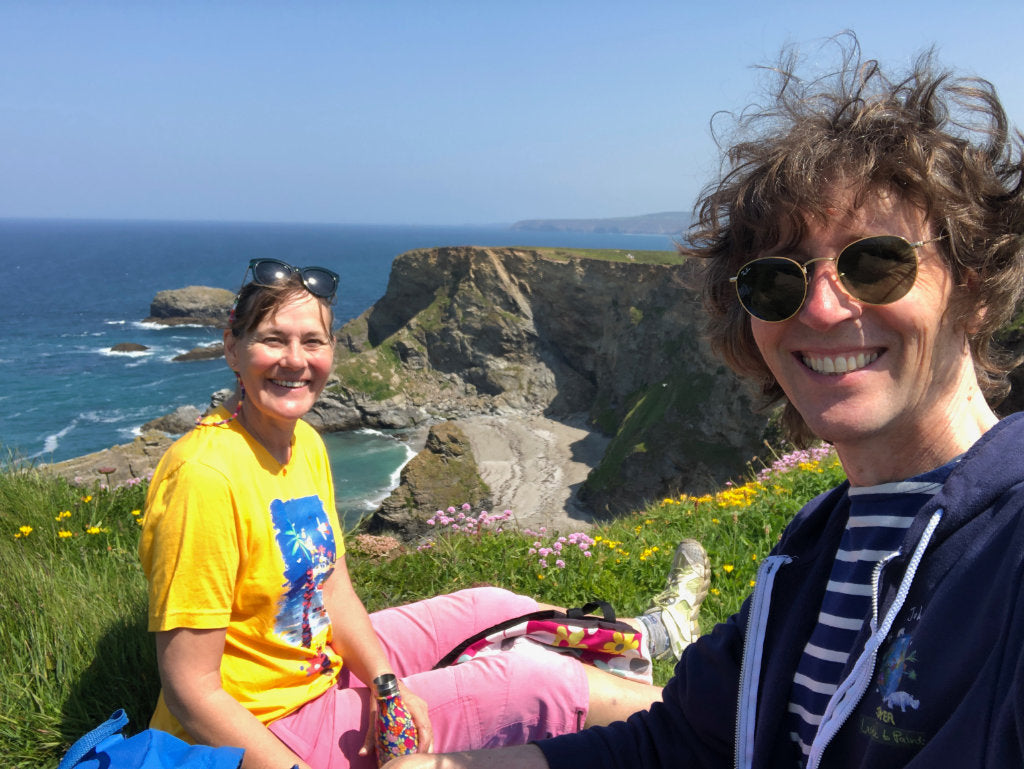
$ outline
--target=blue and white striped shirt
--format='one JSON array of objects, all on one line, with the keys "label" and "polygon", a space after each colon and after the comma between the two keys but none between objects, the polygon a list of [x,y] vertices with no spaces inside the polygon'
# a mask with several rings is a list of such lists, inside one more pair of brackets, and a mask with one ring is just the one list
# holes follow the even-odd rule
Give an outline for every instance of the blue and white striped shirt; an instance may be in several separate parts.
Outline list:
[{"label": "blue and white striped shirt", "polygon": [[806,644],[795,674],[790,699],[788,719],[791,737],[801,752],[800,766],[804,765],[822,717],[854,649],[856,637],[870,616],[872,601],[872,575],[877,563],[899,548],[907,529],[922,506],[939,490],[955,464],[955,460],[942,467],[906,481],[849,489],[850,507],[849,518],[836,555],[815,628]]}]

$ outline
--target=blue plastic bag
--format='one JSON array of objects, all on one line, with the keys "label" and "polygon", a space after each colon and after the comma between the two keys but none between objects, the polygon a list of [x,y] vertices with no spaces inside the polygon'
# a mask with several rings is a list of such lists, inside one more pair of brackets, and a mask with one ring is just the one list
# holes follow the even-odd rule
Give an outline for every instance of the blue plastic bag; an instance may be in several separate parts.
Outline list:
[{"label": "blue plastic bag", "polygon": [[149,728],[127,739],[121,731],[129,720],[123,709],[118,709],[108,720],[79,739],[72,745],[58,765],[58,769],[238,769],[244,752],[241,748],[191,745],[166,732]]}]

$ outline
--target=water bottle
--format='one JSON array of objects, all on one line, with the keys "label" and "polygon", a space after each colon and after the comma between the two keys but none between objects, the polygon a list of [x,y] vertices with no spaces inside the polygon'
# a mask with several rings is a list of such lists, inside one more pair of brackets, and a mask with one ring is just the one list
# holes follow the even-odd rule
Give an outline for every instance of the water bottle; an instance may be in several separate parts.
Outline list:
[{"label": "water bottle", "polygon": [[396,676],[392,674],[385,674],[374,679],[373,684],[376,691],[377,705],[376,739],[378,767],[398,756],[416,752],[417,748],[417,732],[413,720],[400,695]]}]

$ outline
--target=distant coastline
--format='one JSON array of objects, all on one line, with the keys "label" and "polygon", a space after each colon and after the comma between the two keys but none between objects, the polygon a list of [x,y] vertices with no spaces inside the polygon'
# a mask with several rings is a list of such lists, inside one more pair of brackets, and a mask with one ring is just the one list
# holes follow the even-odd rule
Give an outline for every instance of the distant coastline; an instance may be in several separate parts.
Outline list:
[{"label": "distant coastline", "polygon": [[516,231],[562,232],[575,232],[609,234],[635,234],[680,236],[691,223],[691,216],[684,212],[661,212],[637,216],[597,219],[536,219],[516,221],[509,229]]}]

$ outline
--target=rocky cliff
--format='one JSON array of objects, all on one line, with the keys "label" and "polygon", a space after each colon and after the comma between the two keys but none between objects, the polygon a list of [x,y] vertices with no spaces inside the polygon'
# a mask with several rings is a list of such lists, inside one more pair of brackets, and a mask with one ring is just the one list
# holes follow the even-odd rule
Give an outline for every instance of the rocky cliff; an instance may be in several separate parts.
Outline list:
[{"label": "rocky cliff", "polygon": [[637,508],[643,501],[682,491],[702,492],[738,475],[761,444],[766,419],[754,416],[746,391],[725,368],[712,359],[699,338],[700,301],[687,286],[688,267],[671,254],[595,258],[562,250],[458,247],[411,251],[395,259],[385,295],[370,309],[342,329],[337,369],[341,384],[329,386],[336,420],[346,414],[368,425],[392,427],[482,413],[540,413],[556,418],[585,413],[593,424],[613,437],[602,461],[587,480],[582,497],[596,515],[610,515]]}]

